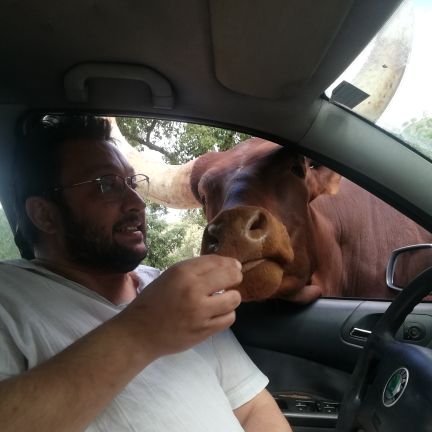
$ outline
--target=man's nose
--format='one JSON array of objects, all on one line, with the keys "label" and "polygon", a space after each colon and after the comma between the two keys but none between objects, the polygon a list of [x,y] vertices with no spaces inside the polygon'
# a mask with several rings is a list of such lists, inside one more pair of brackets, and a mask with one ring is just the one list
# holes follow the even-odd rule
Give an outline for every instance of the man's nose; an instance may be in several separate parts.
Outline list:
[{"label": "man's nose", "polygon": [[122,203],[126,210],[141,210],[146,208],[146,204],[144,200],[138,192],[134,189],[133,189],[128,185],[126,185],[124,193]]}]

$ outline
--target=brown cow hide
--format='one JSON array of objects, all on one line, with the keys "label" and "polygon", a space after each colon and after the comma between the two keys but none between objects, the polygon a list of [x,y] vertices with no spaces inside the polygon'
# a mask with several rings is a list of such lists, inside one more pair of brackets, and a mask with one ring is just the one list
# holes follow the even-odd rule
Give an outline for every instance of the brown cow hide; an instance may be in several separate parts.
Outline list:
[{"label": "brown cow hide", "polygon": [[[318,269],[317,275],[322,281],[323,295],[328,296],[361,297],[372,298],[391,298],[395,296],[396,292],[388,288],[385,282],[385,272],[389,256],[393,250],[409,244],[432,242],[432,235],[396,210],[365,190],[346,179],[341,179],[339,194],[331,196],[327,195],[320,195],[311,203],[311,207],[331,223],[337,243],[340,249],[342,262],[342,270],[340,284],[334,284],[327,275],[319,275],[325,273],[325,269]],[[329,250],[319,250],[319,256],[326,254]]]}]

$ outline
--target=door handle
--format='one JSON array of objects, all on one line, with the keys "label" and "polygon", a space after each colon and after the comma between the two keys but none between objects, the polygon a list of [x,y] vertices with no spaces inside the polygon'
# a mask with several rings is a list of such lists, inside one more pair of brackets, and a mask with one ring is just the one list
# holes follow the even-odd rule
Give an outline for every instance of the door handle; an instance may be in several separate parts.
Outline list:
[{"label": "door handle", "polygon": [[105,78],[126,80],[139,81],[145,83],[151,89],[153,108],[162,109],[172,109],[174,105],[174,94],[171,86],[168,80],[158,72],[142,65],[137,65],[106,63],[84,63],[75,66],[66,73],[64,80],[64,84],[67,96],[70,102],[86,103],[90,95],[87,83],[89,79]]}]

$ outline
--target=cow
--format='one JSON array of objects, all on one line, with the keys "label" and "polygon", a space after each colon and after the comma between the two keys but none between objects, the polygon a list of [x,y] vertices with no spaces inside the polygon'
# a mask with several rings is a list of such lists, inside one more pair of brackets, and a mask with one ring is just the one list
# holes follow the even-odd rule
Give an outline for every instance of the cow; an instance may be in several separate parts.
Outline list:
[{"label": "cow", "polygon": [[324,166],[319,166],[290,149],[255,137],[223,153],[209,153],[196,159],[191,175],[191,188],[198,200],[203,204],[208,224],[204,232],[201,253],[214,253],[234,257],[243,263],[244,278],[240,288],[244,301],[277,297],[301,303],[309,303],[322,295],[330,296],[392,298],[396,293],[387,287],[385,280],[385,269],[391,250],[410,244],[432,242],[432,235],[376,197]]},{"label": "cow", "polygon": [[243,301],[259,300],[278,297],[294,302],[307,304],[322,296],[393,298],[396,293],[387,287],[385,280],[385,269],[390,253],[396,248],[410,244],[432,242],[432,235],[385,203],[327,167],[316,164],[289,148],[258,138],[251,138],[224,152],[209,152],[182,166],[166,166],[162,172],[152,164],[146,164],[142,155],[128,154],[136,171],[150,173],[150,199],[174,207],[203,207],[208,223],[203,233],[201,254],[217,254],[236,258],[242,263],[244,278],[239,288]]}]

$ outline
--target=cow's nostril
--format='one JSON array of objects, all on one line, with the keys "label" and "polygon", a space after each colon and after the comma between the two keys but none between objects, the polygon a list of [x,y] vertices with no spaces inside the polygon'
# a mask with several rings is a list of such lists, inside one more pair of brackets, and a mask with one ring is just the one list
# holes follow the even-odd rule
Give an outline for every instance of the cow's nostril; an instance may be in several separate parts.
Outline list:
[{"label": "cow's nostril", "polygon": [[215,224],[209,224],[207,228],[207,231],[210,236],[216,237],[217,235],[217,230],[218,232],[217,225]]},{"label": "cow's nostril", "polygon": [[216,238],[213,242],[212,240],[209,241],[207,246],[208,252],[212,253],[216,253],[218,251],[219,247],[219,243]]},{"label": "cow's nostril", "polygon": [[254,216],[249,222],[249,231],[260,230],[265,229],[267,224],[267,219],[263,213],[261,212],[260,212]]},{"label": "cow's nostril", "polygon": [[251,240],[256,241],[260,241],[266,237],[268,228],[268,222],[266,217],[263,212],[258,212],[252,216],[249,220],[245,227],[245,236]]},{"label": "cow's nostril", "polygon": [[218,228],[216,224],[209,224],[207,228],[207,233],[205,241],[206,247],[206,249],[208,253],[215,253],[218,251],[219,247],[219,241],[217,236]]}]

